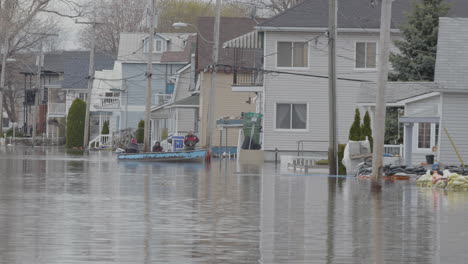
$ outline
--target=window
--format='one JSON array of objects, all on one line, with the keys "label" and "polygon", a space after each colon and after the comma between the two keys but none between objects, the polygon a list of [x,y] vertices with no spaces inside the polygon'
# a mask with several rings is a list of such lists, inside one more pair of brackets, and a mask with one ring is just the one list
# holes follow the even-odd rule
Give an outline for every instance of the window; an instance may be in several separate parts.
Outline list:
[{"label": "window", "polygon": [[427,149],[431,148],[431,123],[419,123],[418,134],[418,148],[423,149]]},{"label": "window", "polygon": [[375,69],[376,67],[376,50],[377,46],[375,42],[357,42],[356,45],[355,67],[355,68],[360,69]]},{"label": "window", "polygon": [[301,129],[307,129],[307,104],[292,104],[278,103],[276,106],[276,129],[286,129],[290,130]]},{"label": "window", "polygon": [[[153,53],[161,53],[165,51],[165,48],[164,41],[160,39],[156,39],[156,37],[153,42]],[[143,41],[143,52],[145,53],[149,53],[149,39],[147,36]]]},{"label": "window", "polygon": [[81,93],[81,91],[78,95],[78,98],[84,101],[87,101],[87,93]]},{"label": "window", "polygon": [[105,97],[120,97],[120,92],[106,92],[105,95]]},{"label": "window", "polygon": [[277,67],[308,67],[308,42],[277,42]]},{"label": "window", "polygon": [[155,45],[154,47],[154,51],[155,53],[159,53],[163,52],[163,44],[162,40],[155,40],[154,45]]}]

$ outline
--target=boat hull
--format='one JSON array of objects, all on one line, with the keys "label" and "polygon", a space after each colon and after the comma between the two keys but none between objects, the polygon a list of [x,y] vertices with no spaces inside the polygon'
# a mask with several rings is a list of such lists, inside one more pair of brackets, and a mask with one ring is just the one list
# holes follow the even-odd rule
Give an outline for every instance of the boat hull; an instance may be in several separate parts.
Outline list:
[{"label": "boat hull", "polygon": [[145,153],[133,153],[121,154],[118,156],[118,160],[125,161],[142,161],[165,162],[202,162],[206,155],[206,150],[195,150],[193,151],[169,152]]}]

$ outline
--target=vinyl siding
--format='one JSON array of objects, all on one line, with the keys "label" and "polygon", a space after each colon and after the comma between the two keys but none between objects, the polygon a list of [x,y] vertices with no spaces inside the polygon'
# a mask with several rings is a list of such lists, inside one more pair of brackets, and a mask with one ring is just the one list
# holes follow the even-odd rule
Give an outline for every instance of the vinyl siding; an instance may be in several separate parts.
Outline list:
[{"label": "vinyl siding", "polygon": [[[128,92],[128,106],[144,106],[146,101],[146,83],[147,81],[144,73],[146,72],[146,64],[142,63],[122,63],[122,73],[123,79],[127,79],[125,82]],[[168,79],[176,73],[183,65],[175,64],[171,65],[161,64],[153,64],[153,74],[152,87],[153,95],[152,99],[153,101],[153,105],[155,104],[154,99],[154,93],[165,93],[166,81],[166,72]],[[143,74],[137,77],[133,77],[140,74]]]},{"label": "vinyl siding", "polygon": [[448,88],[459,89],[468,89],[468,74],[466,74],[468,69],[468,54],[466,51],[466,44],[468,41],[468,19],[464,18],[452,18],[442,17],[440,21],[437,52],[437,61],[435,71],[435,81],[442,84]]},{"label": "vinyl siding", "polygon": [[462,158],[466,162],[468,159],[468,104],[468,94],[442,93],[442,113],[441,124],[442,130],[440,148],[440,161],[445,164],[459,165],[460,162],[448,138],[443,130],[443,127],[447,129]]},{"label": "vinyl siding", "polygon": [[176,108],[177,114],[177,120],[178,132],[181,133],[186,133],[191,130],[195,130],[195,119],[196,109],[194,108]]},{"label": "vinyl siding", "polygon": [[[266,74],[264,83],[265,89],[264,150],[273,150],[277,148],[281,151],[293,150],[297,149],[297,141],[302,140],[325,141],[326,142],[307,143],[304,150],[315,151],[327,151],[329,134],[328,123],[328,79],[279,74]],[[309,57],[307,69],[286,69],[276,68],[276,49],[277,41],[306,41],[318,36],[310,33],[296,33],[266,32],[265,43],[265,68],[271,70],[292,71],[301,73],[328,76],[328,50],[327,39],[324,35],[309,43]],[[348,34],[339,34],[337,42],[337,68],[338,78],[349,78],[373,81],[377,80],[377,70],[355,69],[355,42],[378,42],[379,38],[377,34]],[[346,143],[350,127],[354,118],[354,110],[356,106],[357,97],[361,82],[344,81],[340,80],[337,83],[337,108],[338,138],[340,143]],[[275,126],[275,105],[279,102],[303,102],[308,103],[308,131],[304,132],[286,131],[276,131]]]},{"label": "vinyl siding", "polygon": [[[215,112],[214,116],[216,120],[222,117],[240,117],[241,112],[255,112],[255,104],[247,104],[248,97],[254,97],[255,93],[243,92],[232,92],[232,74],[218,73],[216,76],[216,99]],[[201,147],[206,144],[207,123],[208,115],[208,111],[207,113],[209,96],[208,95],[210,87],[210,73],[202,73],[200,76],[201,80],[200,95],[200,131],[199,135]],[[228,146],[237,146],[239,129],[230,128],[228,134]],[[212,143],[215,146],[219,145],[219,131],[216,126],[213,128]],[[225,139],[223,139],[223,144],[225,144]]]},{"label": "vinyl siding", "polygon": [[[420,100],[406,104],[405,108],[406,114],[404,114],[409,116],[413,115],[417,115],[421,116],[422,113],[428,113],[428,117],[436,112],[438,117],[440,115],[439,111],[440,107],[441,99],[439,95],[425,99]],[[412,161],[413,165],[418,165],[422,163],[426,163],[426,155],[430,155],[434,154],[431,149],[427,149],[419,150],[417,149],[418,139],[418,123],[415,123],[413,129],[413,144],[412,151],[413,149],[412,157]]]},{"label": "vinyl siding", "polygon": [[175,93],[175,97],[174,102],[184,99],[190,96],[189,88],[190,88],[191,74],[192,70],[191,67],[188,67],[180,74],[176,84]]}]

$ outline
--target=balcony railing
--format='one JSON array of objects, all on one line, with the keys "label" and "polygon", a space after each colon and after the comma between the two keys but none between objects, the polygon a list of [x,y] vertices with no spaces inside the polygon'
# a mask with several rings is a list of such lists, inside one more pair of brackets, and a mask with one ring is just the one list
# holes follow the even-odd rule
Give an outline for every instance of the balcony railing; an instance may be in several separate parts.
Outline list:
[{"label": "balcony railing", "polygon": [[234,70],[233,75],[233,86],[263,86],[263,80],[264,76],[262,71],[252,70]]},{"label": "balcony railing", "polygon": [[64,103],[49,103],[48,106],[48,114],[51,115],[57,115],[61,116],[62,115],[66,115],[66,104]]},{"label": "balcony railing", "polygon": [[94,107],[101,109],[116,109],[120,108],[120,97],[99,97],[101,98],[97,98],[98,100],[98,104]]},{"label": "balcony railing", "polygon": [[170,102],[172,98],[172,94],[161,94],[157,93],[159,94],[154,94],[155,97],[154,98],[153,105],[155,106],[159,106]]}]

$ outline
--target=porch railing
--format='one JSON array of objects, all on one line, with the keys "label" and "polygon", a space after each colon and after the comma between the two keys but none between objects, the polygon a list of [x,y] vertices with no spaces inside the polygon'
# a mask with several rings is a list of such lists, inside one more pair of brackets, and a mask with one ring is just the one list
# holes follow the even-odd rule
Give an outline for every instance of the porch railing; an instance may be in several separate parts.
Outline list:
[{"label": "porch railing", "polygon": [[403,157],[404,155],[404,148],[402,144],[398,145],[384,145],[384,154],[395,156]]},{"label": "porch railing", "polygon": [[101,98],[96,98],[98,99],[98,103],[96,106],[96,108],[119,108],[120,106],[120,97],[99,97]]},{"label": "porch railing", "polygon": [[264,76],[262,71],[252,70],[234,70],[233,75],[233,86],[263,86],[263,82]]},{"label": "porch railing", "polygon": [[112,143],[111,136],[109,135],[100,135],[96,137],[96,138],[89,142],[89,148],[103,148],[112,147]]}]

